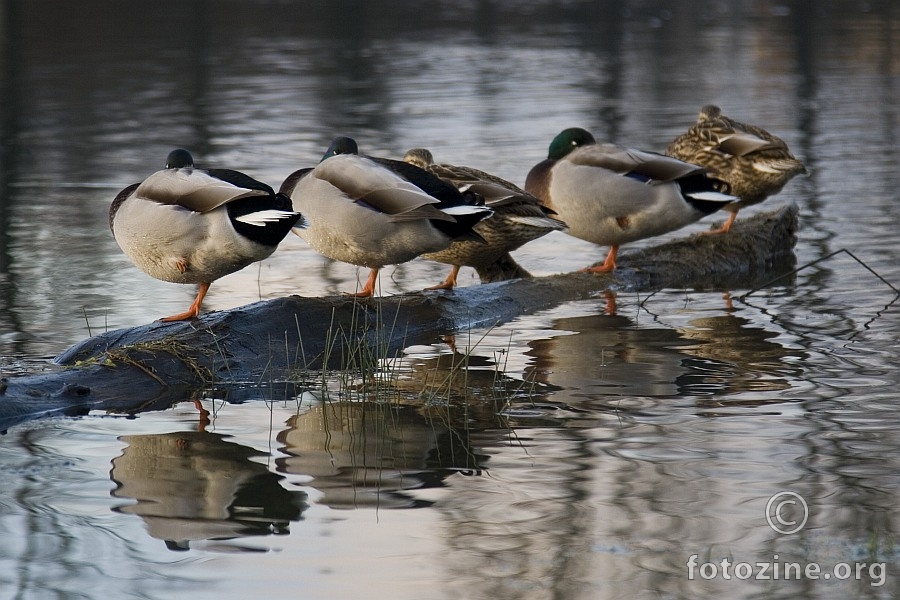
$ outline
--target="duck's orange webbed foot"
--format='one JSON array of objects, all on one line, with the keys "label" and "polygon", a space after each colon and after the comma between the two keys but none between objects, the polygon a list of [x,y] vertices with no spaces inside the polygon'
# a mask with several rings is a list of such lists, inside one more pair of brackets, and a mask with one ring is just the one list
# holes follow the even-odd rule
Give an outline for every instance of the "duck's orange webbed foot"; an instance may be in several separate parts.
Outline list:
[{"label": "duck's orange webbed foot", "polygon": [[452,290],[457,284],[457,279],[460,268],[459,266],[454,265],[447,277],[443,282],[437,285],[425,288],[425,290]]},{"label": "duck's orange webbed foot", "polygon": [[608,273],[612,271],[616,268],[616,261],[618,246],[611,246],[610,250],[603,264],[598,266],[587,267],[578,271],[580,273]]},{"label": "duck's orange webbed foot", "polygon": [[728,233],[736,219],[737,212],[731,212],[727,220],[721,227],[703,232],[701,232],[705,235],[712,235]]}]

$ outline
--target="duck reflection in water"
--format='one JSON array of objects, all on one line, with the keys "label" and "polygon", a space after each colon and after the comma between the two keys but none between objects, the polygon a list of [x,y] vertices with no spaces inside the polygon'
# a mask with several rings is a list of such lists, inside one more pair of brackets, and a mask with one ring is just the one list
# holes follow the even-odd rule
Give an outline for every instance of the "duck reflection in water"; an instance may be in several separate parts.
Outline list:
[{"label": "duck reflection in water", "polygon": [[417,499],[411,490],[443,486],[444,479],[453,474],[479,475],[488,457],[476,454],[469,444],[470,430],[453,427],[446,418],[429,416],[422,408],[381,402],[354,402],[338,401],[314,406],[306,413],[292,417],[289,422],[290,428],[279,433],[277,440],[285,445],[281,451],[288,455],[276,461],[278,471],[314,477],[310,484],[324,494],[318,502],[333,508],[415,508],[432,505],[427,501]]},{"label": "duck reflection in water", "polygon": [[794,368],[789,358],[803,359],[804,353],[787,348],[771,340],[779,334],[755,325],[748,319],[730,312],[699,317],[682,328],[640,326],[630,318],[622,315],[594,315],[556,319],[552,327],[568,333],[530,342],[532,362],[526,371],[526,379],[562,388],[554,397],[575,406],[586,400],[594,402],[610,396],[659,397],[695,396],[704,397],[730,395],[753,391],[786,389],[790,386],[787,377]]},{"label": "duck reflection in water", "polygon": [[[118,485],[111,495],[118,498],[135,499],[137,503],[118,506],[115,511],[141,516],[151,536],[164,541],[171,550],[188,550],[193,542],[204,540],[225,540],[247,536],[282,535],[289,533],[289,523],[300,519],[307,506],[305,492],[286,490],[279,482],[283,477],[269,471],[265,465],[251,459],[266,455],[249,447],[227,441],[223,435],[204,432],[175,432],[163,434],[124,436],[120,439],[128,444],[120,456],[113,460],[110,477]],[[228,544],[227,552],[260,550]],[[215,545],[204,545],[205,550],[216,549]]]},{"label": "duck reflection in water", "polygon": [[679,394],[678,380],[686,371],[683,362],[686,356],[678,347],[688,344],[672,329],[637,327],[632,319],[621,315],[603,314],[555,319],[552,328],[566,332],[556,336],[532,341],[527,354],[532,357],[532,363],[526,370],[526,379],[555,386],[561,389],[555,396],[571,396],[568,401],[575,404],[593,396],[622,395],[647,396],[674,396]]},{"label": "duck reflection in water", "polygon": [[[683,349],[692,359],[687,363],[693,370],[681,379],[696,386],[703,386],[720,394],[738,394],[744,392],[780,391],[791,388],[790,380],[801,378],[803,370],[802,365],[808,354],[802,350],[789,348],[773,340],[779,336],[778,332],[757,326],[749,319],[731,311],[698,317],[689,321],[689,327],[682,327],[677,330],[680,337],[690,344]],[[768,394],[768,401],[746,400],[742,404],[782,402]],[[709,371],[706,365],[723,365],[728,366],[724,371],[719,368]]]}]

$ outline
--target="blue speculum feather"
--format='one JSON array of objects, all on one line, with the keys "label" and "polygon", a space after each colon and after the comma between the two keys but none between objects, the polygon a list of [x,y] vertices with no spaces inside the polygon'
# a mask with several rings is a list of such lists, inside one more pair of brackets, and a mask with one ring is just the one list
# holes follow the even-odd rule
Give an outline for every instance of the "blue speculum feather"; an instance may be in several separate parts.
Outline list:
[{"label": "blue speculum feather", "polygon": [[354,203],[375,212],[383,212],[377,208],[369,203],[361,199],[355,199]]},{"label": "blue speculum feather", "polygon": [[630,172],[625,174],[625,176],[636,180],[642,183],[647,183],[651,181],[651,178],[634,172]]}]

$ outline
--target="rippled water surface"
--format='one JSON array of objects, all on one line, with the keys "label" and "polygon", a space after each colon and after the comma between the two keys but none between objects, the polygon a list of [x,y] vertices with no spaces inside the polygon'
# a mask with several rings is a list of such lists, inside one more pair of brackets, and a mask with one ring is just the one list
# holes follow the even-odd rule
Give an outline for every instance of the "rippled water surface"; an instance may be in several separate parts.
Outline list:
[{"label": "rippled water surface", "polygon": [[[116,191],[160,168],[171,147],[188,147],[202,164],[237,168],[276,186],[292,170],[315,163],[333,135],[353,135],[370,155],[399,156],[411,146],[429,146],[440,161],[474,166],[521,183],[561,128],[582,125],[606,140],[656,151],[692,123],[700,106],[714,101],[735,118],[764,125],[784,138],[812,172],[752,212],[797,203],[802,214],[796,260],[805,267],[791,280],[745,296],[746,290],[665,290],[651,296],[619,293],[614,315],[603,297],[565,304],[494,327],[415,347],[383,365],[377,386],[341,372],[306,381],[290,401],[272,401],[264,386],[237,405],[206,394],[212,420],[203,428],[191,401],[133,417],[109,414],[39,420],[13,426],[0,439],[0,599],[216,598],[528,599],[697,598],[893,598],[900,595],[900,434],[896,428],[898,377],[900,257],[896,242],[900,69],[900,10],[890,2],[429,2],[157,2],[128,7],[115,2],[0,1],[0,375],[13,376],[46,368],[46,361],[83,337],[185,310],[195,290],[154,280],[130,265],[108,232],[107,212]],[[354,289],[365,274],[348,265],[328,262],[292,236],[270,259],[214,283],[204,307],[218,311],[289,294],[321,296]],[[558,233],[519,249],[515,258],[536,276],[574,270],[600,259],[605,250]],[[798,533],[782,536],[766,524],[766,501],[785,489],[798,493],[808,505],[808,521]],[[383,271],[381,294],[410,292],[442,280],[445,266],[416,261]],[[819,566],[821,573],[785,579],[785,563]],[[776,563],[779,579],[761,580],[759,563]],[[475,274],[463,269],[462,285],[477,285]],[[796,503],[780,516],[799,521]],[[668,237],[701,231],[706,221]]]}]

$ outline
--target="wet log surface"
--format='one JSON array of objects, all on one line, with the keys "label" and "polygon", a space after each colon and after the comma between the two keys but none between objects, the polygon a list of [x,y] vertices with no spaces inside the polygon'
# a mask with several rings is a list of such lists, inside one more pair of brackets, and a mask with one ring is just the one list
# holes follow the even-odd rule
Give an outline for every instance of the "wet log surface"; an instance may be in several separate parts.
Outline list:
[{"label": "wet log surface", "polygon": [[46,372],[0,380],[0,429],[43,416],[85,414],[92,410],[133,413],[161,409],[213,388],[227,390],[230,402],[256,398],[279,400],[295,396],[298,372],[328,368],[360,369],[370,367],[374,357],[391,357],[409,345],[433,343],[444,335],[507,322],[521,315],[547,309],[565,302],[596,297],[606,291],[649,293],[664,289],[748,290],[793,270],[799,209],[794,205],[739,220],[728,235],[697,235],[632,252],[623,252],[614,275],[566,274],[477,285],[449,291],[421,292],[364,300],[341,297],[310,298],[294,296],[255,303],[241,308],[205,314],[191,322],[151,324],[108,332],[84,341],[63,352],[55,361],[62,367]]}]

